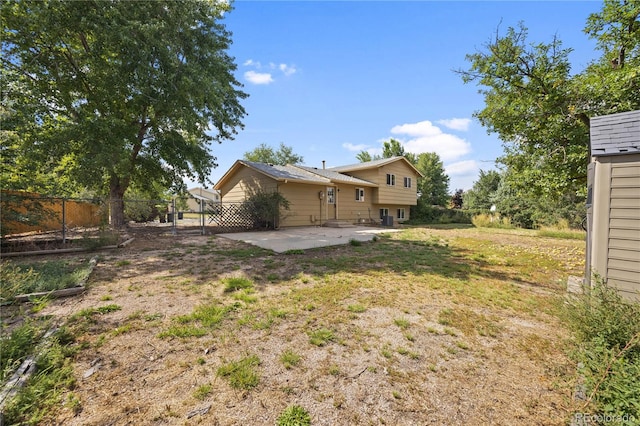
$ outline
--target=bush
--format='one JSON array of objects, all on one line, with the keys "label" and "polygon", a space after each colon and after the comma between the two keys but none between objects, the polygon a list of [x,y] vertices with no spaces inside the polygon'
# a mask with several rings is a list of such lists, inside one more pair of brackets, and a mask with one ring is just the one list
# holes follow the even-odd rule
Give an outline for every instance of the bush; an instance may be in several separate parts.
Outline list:
[{"label": "bush", "polygon": [[477,227],[492,228],[510,229],[514,228],[509,217],[502,217],[496,214],[480,214],[473,217],[472,220],[473,225]]},{"label": "bush", "polygon": [[450,224],[452,223],[471,224],[471,216],[467,211],[456,209],[449,209],[438,206],[428,206],[421,203],[416,206],[412,206],[410,214],[411,219],[405,223],[414,224]]},{"label": "bush", "polygon": [[640,375],[640,305],[630,303],[624,300],[615,289],[608,286],[596,276],[594,286],[589,295],[580,296],[570,303],[566,312],[568,323],[577,340],[578,346],[572,356],[579,364],[587,391],[587,400],[598,414],[616,420],[613,424],[633,424],[640,419],[640,387],[637,382]]}]

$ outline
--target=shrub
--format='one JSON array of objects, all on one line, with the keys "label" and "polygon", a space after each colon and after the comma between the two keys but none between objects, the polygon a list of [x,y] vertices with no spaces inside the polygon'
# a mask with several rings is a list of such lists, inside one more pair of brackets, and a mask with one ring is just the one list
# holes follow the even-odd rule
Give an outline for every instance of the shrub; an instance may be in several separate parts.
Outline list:
[{"label": "shrub", "polygon": [[594,286],[589,295],[580,296],[567,306],[566,319],[577,340],[578,346],[572,355],[581,367],[580,371],[587,389],[587,401],[593,404],[593,409],[603,416],[620,419],[628,419],[632,422],[640,420],[640,388],[637,381],[640,376],[640,305],[626,302],[615,289],[609,286],[596,276]]}]

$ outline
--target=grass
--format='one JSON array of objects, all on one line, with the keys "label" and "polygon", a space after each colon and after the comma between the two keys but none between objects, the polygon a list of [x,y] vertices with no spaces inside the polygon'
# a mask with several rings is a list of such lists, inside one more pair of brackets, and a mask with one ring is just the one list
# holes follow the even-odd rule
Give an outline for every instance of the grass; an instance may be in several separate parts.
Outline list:
[{"label": "grass", "polygon": [[286,369],[290,369],[298,365],[302,358],[300,355],[290,349],[286,349],[280,356],[280,360]]},{"label": "grass", "polygon": [[246,278],[242,277],[231,277],[233,278],[228,278],[223,281],[225,286],[224,287],[224,292],[234,292],[240,290],[244,290],[253,289],[254,285],[252,281]]},{"label": "grass", "polygon": [[0,280],[3,284],[0,288],[0,302],[12,300],[16,295],[40,292],[45,292],[75,287],[78,283],[87,278],[91,270],[91,266],[88,260],[82,259],[78,261],[62,260],[31,262],[23,262],[3,261],[0,265]]},{"label": "grass", "polygon": [[202,337],[208,334],[219,325],[227,317],[229,313],[237,309],[237,305],[222,305],[215,303],[197,306],[191,314],[179,316],[174,319],[173,324],[157,336],[161,338],[174,337],[182,338],[197,337]]},{"label": "grass", "polygon": [[302,407],[298,405],[293,405],[286,408],[280,415],[277,420],[277,426],[307,426],[311,425],[311,418],[308,412]]},{"label": "grass", "polygon": [[[399,407],[417,402],[426,382],[442,385],[437,389],[449,398],[474,369],[504,366],[505,358],[517,365],[525,359],[523,374],[544,378],[543,383],[557,382],[551,353],[561,347],[560,343],[550,344],[557,335],[541,336],[536,327],[522,331],[519,321],[559,327],[557,295],[563,290],[559,279],[581,270],[577,240],[544,240],[535,232],[499,229],[486,230],[467,227],[462,229],[409,228],[382,238],[375,244],[349,245],[274,256],[270,252],[248,248],[223,250],[215,246],[207,247],[208,254],[225,263],[224,270],[211,266],[212,258],[194,259],[189,268],[171,265],[171,282],[159,281],[153,292],[160,296],[163,286],[183,284],[207,289],[201,294],[186,293],[190,302],[197,296],[201,304],[169,319],[163,306],[137,311],[116,332],[102,324],[75,330],[92,352],[99,336],[128,343],[134,351],[146,354],[150,344],[163,348],[172,342],[159,342],[153,338],[180,338],[179,350],[184,352],[183,370],[191,369],[198,377],[180,373],[178,366],[167,366],[166,388],[180,381],[186,390],[182,402],[172,403],[172,410],[154,407],[155,413],[179,418],[195,400],[226,401],[231,404],[247,396],[245,392],[254,389],[256,401],[281,401],[278,424],[308,424],[323,413],[285,405],[300,401],[302,391],[312,401],[327,401],[328,415],[356,424],[361,422],[347,391],[336,391],[334,383],[350,387],[362,373],[389,402],[389,413],[382,413],[373,405],[368,405],[373,420],[385,418],[388,424],[397,424]],[[92,323],[118,309],[116,304],[80,310],[70,321]],[[221,389],[225,394],[212,399],[211,370],[233,389]],[[250,278],[220,278],[230,271],[251,268]],[[291,381],[274,386],[266,371],[278,371]],[[81,409],[83,400],[57,401],[52,416],[64,404]],[[154,329],[155,336],[145,336],[146,342],[136,342],[140,328]],[[105,356],[123,362],[107,343],[102,345]],[[40,413],[31,424],[56,424]],[[113,388],[127,386],[126,377],[113,377]],[[236,409],[220,416],[222,422],[233,423]],[[278,285],[261,285],[269,275],[278,276]],[[423,424],[426,420],[418,410],[411,420]],[[128,299],[113,292],[117,302],[125,307]],[[143,281],[132,281],[138,292],[145,291]],[[507,383],[506,375],[496,375],[496,383]],[[521,390],[515,383],[509,391],[517,396]],[[131,414],[131,421],[144,422],[141,415]],[[24,417],[13,417],[18,424],[31,422]],[[113,396],[112,402],[128,404],[119,396]],[[217,355],[202,355],[213,346]],[[263,409],[256,403],[251,409],[254,414]],[[535,422],[536,418],[525,415],[522,421]],[[210,269],[205,280],[202,273],[206,264]],[[529,385],[539,392],[538,380]],[[506,419],[496,412],[497,424]],[[183,297],[180,290],[168,298]],[[91,377],[98,385],[101,374]],[[545,406],[556,404],[550,396]],[[363,387],[363,399],[371,396]],[[83,381],[77,385],[83,389],[88,385]],[[262,371],[260,357],[266,360]]]},{"label": "grass", "polygon": [[250,355],[236,361],[232,361],[224,364],[218,368],[216,374],[220,377],[226,378],[232,388],[236,389],[249,390],[255,388],[259,383],[259,376],[256,368],[261,364],[259,358],[255,355]]},{"label": "grass", "polygon": [[320,329],[316,330],[309,333],[309,340],[312,345],[319,346],[324,346],[327,344],[336,340],[336,337],[333,331],[325,328]]}]

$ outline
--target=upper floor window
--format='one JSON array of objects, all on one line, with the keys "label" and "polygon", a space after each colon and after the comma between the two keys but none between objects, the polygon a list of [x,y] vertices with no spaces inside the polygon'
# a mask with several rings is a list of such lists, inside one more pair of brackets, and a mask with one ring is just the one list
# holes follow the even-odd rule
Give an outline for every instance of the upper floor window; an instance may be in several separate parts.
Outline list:
[{"label": "upper floor window", "polygon": [[356,188],[355,190],[356,192],[355,197],[356,201],[360,201],[363,202],[364,200],[365,195],[364,190],[363,188]]},{"label": "upper floor window", "polygon": [[393,174],[387,174],[386,177],[387,181],[387,185],[394,186],[395,186],[395,175]]},{"label": "upper floor window", "polygon": [[407,188],[411,188],[412,186],[412,179],[409,177],[404,177],[404,187]]}]

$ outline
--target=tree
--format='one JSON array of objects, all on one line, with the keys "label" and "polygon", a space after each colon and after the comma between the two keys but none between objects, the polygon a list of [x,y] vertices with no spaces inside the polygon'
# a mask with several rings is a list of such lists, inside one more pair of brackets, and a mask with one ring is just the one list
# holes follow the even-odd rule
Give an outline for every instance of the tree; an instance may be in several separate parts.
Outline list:
[{"label": "tree", "polygon": [[233,139],[245,113],[239,101],[247,96],[233,75],[236,65],[226,52],[231,44],[231,36],[219,21],[230,8],[223,2],[129,2],[118,0],[107,2],[29,2],[10,0],[3,3],[2,24],[2,65],[9,70],[4,101],[11,105],[17,117],[11,130],[20,136],[20,153],[32,152],[31,157],[54,162],[54,167],[64,166],[64,174],[79,184],[109,194],[111,225],[120,227],[124,222],[123,195],[134,181],[142,189],[145,185],[160,184],[165,187],[183,188],[183,178],[205,182],[216,160],[211,151],[211,143]]},{"label": "tree", "polygon": [[439,157],[436,153],[422,153],[417,156],[417,160],[413,165],[425,176],[418,180],[418,184],[417,188],[419,196],[418,202],[427,205],[431,205],[446,206],[449,200],[449,177],[446,175],[443,164]]},{"label": "tree", "polygon": [[362,151],[356,155],[356,159],[360,162],[367,162],[381,159],[382,158],[378,155],[374,155],[372,156],[369,152],[362,150],[364,151]]},{"label": "tree", "polygon": [[491,206],[496,203],[496,194],[500,186],[501,180],[501,176],[499,172],[492,170],[486,172],[480,169],[480,174],[478,180],[474,182],[472,189],[465,192],[463,196],[464,204],[464,209],[481,210],[490,210]]},{"label": "tree", "polygon": [[527,30],[522,23],[517,29],[509,28],[503,37],[498,34],[484,46],[484,50],[466,56],[471,65],[468,71],[459,71],[465,83],[474,82],[483,87],[480,91],[485,97],[485,107],[474,114],[489,131],[497,133],[504,143],[505,153],[499,160],[509,172],[504,177],[511,189],[525,192],[532,197],[551,197],[557,200],[585,192],[586,166],[589,161],[589,117],[631,110],[640,109],[640,3],[626,0],[605,0],[602,12],[590,15],[584,32],[597,39],[604,56],[581,73],[572,75],[568,56],[572,49],[563,49],[560,40],[554,37],[550,43],[527,43]]},{"label": "tree", "polygon": [[463,207],[464,201],[464,193],[463,189],[457,189],[452,197],[451,196],[450,203],[450,208],[455,209],[460,209]]},{"label": "tree", "polygon": [[271,147],[263,143],[253,150],[244,153],[244,159],[248,161],[279,165],[296,164],[300,164],[304,161],[303,157],[294,153],[293,148],[282,143],[280,143],[279,149],[275,150]]}]

